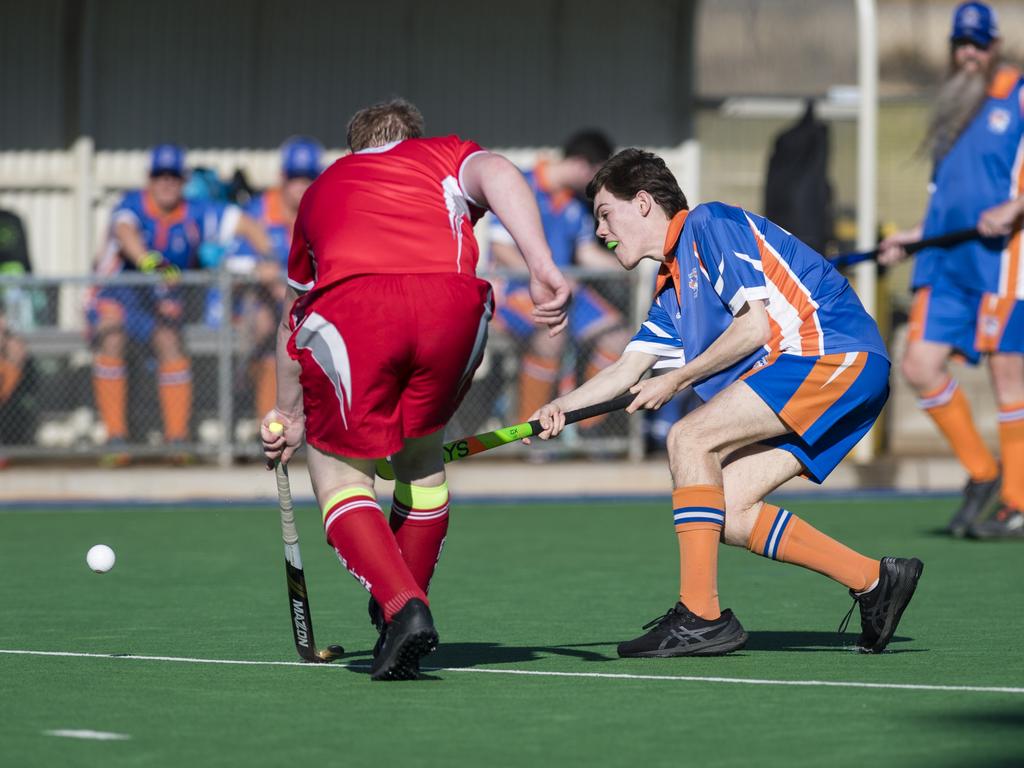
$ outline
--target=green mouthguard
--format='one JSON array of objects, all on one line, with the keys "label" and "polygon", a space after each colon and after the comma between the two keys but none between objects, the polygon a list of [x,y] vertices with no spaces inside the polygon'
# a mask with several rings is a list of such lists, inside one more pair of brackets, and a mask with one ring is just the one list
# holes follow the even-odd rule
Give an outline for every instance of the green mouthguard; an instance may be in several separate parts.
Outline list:
[{"label": "green mouthguard", "polygon": [[606,242],[606,246],[609,250],[613,250],[619,245],[619,241],[611,240],[613,241],[608,241]]}]

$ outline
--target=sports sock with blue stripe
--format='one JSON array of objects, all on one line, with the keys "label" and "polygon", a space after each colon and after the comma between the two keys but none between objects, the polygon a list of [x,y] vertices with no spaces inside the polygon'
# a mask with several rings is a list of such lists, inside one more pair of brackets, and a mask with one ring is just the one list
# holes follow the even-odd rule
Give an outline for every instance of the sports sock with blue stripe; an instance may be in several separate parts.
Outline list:
[{"label": "sports sock with blue stripe", "polygon": [[673,512],[680,553],[680,600],[693,613],[705,619],[714,620],[720,616],[717,583],[717,556],[719,542],[724,525],[725,507],[723,488],[709,485],[693,485],[678,488],[673,491]]},{"label": "sports sock with blue stripe", "polygon": [[787,510],[764,502],[748,540],[747,547],[751,552],[777,561],[795,564],[821,573],[857,592],[862,592],[872,588],[879,576],[879,562],[858,553],[819,531]]}]

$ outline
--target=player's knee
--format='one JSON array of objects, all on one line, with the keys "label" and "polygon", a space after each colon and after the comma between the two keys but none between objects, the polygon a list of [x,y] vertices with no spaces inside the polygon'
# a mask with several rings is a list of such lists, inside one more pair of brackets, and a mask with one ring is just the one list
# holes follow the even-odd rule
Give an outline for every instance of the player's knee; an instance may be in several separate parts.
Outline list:
[{"label": "player's knee", "polygon": [[127,340],[123,327],[117,322],[108,322],[100,325],[94,333],[93,344],[95,351],[102,355],[118,357],[123,355]]},{"label": "player's knee", "polygon": [[713,439],[713,435],[709,433],[702,421],[695,418],[687,417],[676,422],[670,429],[666,440],[666,444],[670,457],[683,456],[691,456],[702,453],[716,453],[718,447]]},{"label": "player's knee", "polygon": [[756,522],[757,514],[760,507],[760,501],[754,501],[741,497],[732,496],[727,486],[725,495],[726,499],[725,525],[723,530],[722,539],[728,545],[745,547],[749,540],[751,532]]},{"label": "player's knee", "polygon": [[917,355],[909,353],[901,361],[900,370],[905,380],[913,387],[919,390],[931,388],[936,380],[942,377],[942,366],[936,366],[930,361]]},{"label": "player's knee", "polygon": [[546,331],[536,333],[531,339],[530,349],[532,353],[543,357],[560,357],[562,351],[565,345],[565,334],[560,334],[552,338]]},{"label": "player's knee", "polygon": [[183,355],[183,351],[179,334],[176,330],[165,326],[158,326],[153,333],[151,341],[154,351],[157,357],[162,360],[174,359]]},{"label": "player's knee", "polygon": [[1001,406],[1007,406],[1024,400],[1024,355],[995,354],[989,357],[989,366],[996,398]]}]

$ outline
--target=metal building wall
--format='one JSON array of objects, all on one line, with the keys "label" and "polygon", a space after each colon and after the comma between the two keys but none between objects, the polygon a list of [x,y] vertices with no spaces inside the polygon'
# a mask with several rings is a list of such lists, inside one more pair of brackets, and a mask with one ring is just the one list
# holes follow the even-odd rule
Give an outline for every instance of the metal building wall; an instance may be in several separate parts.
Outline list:
[{"label": "metal building wall", "polygon": [[80,133],[93,136],[98,149],[141,148],[166,139],[197,147],[274,147],[288,134],[309,132],[333,147],[342,144],[345,121],[357,107],[400,93],[421,105],[432,133],[458,132],[494,146],[543,146],[557,143],[569,132],[584,125],[602,126],[621,144],[674,146],[690,136],[693,19],[697,0],[646,0],[642,11],[616,0],[444,0],[434,3],[394,0],[387,5],[319,0],[180,0],[173,4],[115,0],[0,0],[0,79],[7,107],[23,119],[0,121],[0,149],[65,147]]},{"label": "metal building wall", "polygon": [[67,146],[66,124],[69,118],[67,111],[69,90],[66,81],[71,70],[67,58],[68,48],[63,38],[68,25],[67,0],[34,0],[30,3],[19,0],[0,0],[0,148],[56,149]]}]

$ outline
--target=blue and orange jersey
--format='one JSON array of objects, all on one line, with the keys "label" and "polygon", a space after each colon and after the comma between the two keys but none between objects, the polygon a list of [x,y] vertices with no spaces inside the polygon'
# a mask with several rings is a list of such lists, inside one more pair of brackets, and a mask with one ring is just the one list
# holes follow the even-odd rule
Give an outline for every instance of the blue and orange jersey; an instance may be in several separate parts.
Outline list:
[{"label": "blue and orange jersey", "polygon": [[[543,230],[555,264],[561,268],[573,265],[576,250],[583,243],[596,241],[594,221],[588,207],[569,190],[553,188],[546,176],[547,163],[541,162],[533,170],[523,173],[533,191],[539,208]],[[491,225],[490,236],[491,242],[514,245],[512,238],[496,216]]]},{"label": "blue and orange jersey", "polygon": [[[287,211],[280,188],[274,187],[254,197],[246,207],[245,212],[263,226],[270,240],[273,254],[279,261],[282,267],[286,268],[291,241],[294,219]],[[251,245],[244,242],[241,246],[246,254],[255,252]]]},{"label": "blue and orange jersey", "polygon": [[851,352],[874,352],[889,358],[874,320],[867,313],[847,280],[813,249],[765,218],[736,207],[714,202],[677,214],[671,222],[665,247],[666,260],[659,271],[654,300],[646,320],[625,350],[648,353],[662,358],[654,367],[679,367],[706,351],[732,323],[734,317],[749,301],[764,300],[771,330],[770,342],[740,361],[694,385],[698,394],[706,401],[753,367],[772,363],[780,355],[815,356]]},{"label": "blue and orange jersey", "polygon": [[102,274],[112,274],[136,269],[135,265],[121,256],[119,244],[113,231],[114,225],[126,220],[137,227],[147,248],[158,252],[181,270],[198,267],[198,249],[204,239],[221,237],[225,233],[233,230],[237,222],[238,208],[220,203],[184,200],[170,212],[160,210],[145,190],[127,192],[111,213],[111,229],[107,245],[100,258],[97,270]]},{"label": "blue and orange jersey", "polygon": [[[927,238],[953,231],[974,228],[983,211],[1020,196],[1024,190],[1024,79],[1018,69],[1003,67],[997,73],[990,87],[988,98],[946,155],[940,160],[933,171],[932,192],[923,227],[923,237]],[[1021,234],[1019,230],[1012,237],[968,241],[952,248],[923,250],[916,257],[911,284],[914,289],[934,284],[941,276],[976,292],[985,292],[1024,299],[1024,271],[1021,267]]]}]

